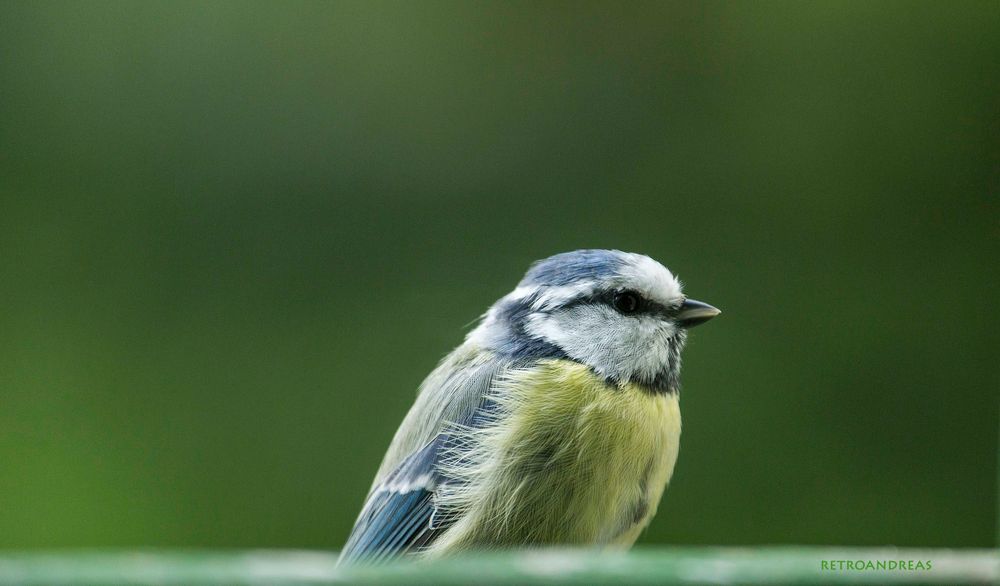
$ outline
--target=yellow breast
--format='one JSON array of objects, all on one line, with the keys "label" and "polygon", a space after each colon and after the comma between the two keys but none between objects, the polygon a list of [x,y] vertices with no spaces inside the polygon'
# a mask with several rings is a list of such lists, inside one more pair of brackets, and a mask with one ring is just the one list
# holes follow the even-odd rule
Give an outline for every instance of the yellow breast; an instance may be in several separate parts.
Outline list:
[{"label": "yellow breast", "polygon": [[477,446],[460,465],[469,483],[460,493],[442,495],[439,505],[460,520],[436,542],[433,553],[478,546],[519,546],[541,544],[588,544],[630,546],[652,517],[677,459],[681,423],[677,394],[654,394],[634,385],[611,386],[585,366],[566,360],[547,360],[532,368],[516,372],[498,384],[497,393],[500,412],[495,425],[473,432],[469,439]]}]

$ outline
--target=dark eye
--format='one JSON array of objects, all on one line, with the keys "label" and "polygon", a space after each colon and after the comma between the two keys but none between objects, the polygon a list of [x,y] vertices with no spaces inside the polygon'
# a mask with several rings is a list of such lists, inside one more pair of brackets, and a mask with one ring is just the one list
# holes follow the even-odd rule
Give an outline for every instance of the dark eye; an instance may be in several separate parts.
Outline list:
[{"label": "dark eye", "polygon": [[636,312],[640,309],[641,299],[639,295],[632,291],[622,291],[616,293],[613,298],[613,305],[618,311],[624,314],[631,314]]}]

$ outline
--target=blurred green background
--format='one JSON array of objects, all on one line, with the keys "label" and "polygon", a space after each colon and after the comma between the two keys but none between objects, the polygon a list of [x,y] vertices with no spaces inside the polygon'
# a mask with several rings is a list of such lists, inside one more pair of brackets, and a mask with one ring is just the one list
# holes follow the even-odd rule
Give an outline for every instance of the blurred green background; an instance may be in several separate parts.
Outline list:
[{"label": "blurred green background", "polygon": [[545,3],[357,3],[21,2],[0,3],[0,547],[137,546],[340,548],[386,447],[424,375],[463,337],[468,323],[513,286],[532,260],[579,247],[610,247],[650,254],[680,274],[690,294],[725,309],[724,317],[693,333],[685,359],[684,439],[675,478],[643,543],[991,546],[997,534],[998,336],[1000,9],[995,2]]}]

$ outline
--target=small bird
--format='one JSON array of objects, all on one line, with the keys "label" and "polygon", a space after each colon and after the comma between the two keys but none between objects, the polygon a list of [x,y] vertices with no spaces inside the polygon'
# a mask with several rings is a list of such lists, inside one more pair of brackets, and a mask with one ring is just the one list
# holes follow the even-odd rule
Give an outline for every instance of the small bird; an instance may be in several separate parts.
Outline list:
[{"label": "small bird", "polygon": [[535,262],[514,290],[494,303],[459,347],[452,351],[422,383],[415,401],[395,435],[340,558],[342,562],[375,562],[406,554],[433,558],[460,550],[560,545],[590,545],[609,548],[629,548],[652,518],[677,460],[681,422],[678,400],[681,357],[688,329],[720,314],[718,308],[683,296],[680,282],[665,267],[647,256],[613,250],[576,250]]}]

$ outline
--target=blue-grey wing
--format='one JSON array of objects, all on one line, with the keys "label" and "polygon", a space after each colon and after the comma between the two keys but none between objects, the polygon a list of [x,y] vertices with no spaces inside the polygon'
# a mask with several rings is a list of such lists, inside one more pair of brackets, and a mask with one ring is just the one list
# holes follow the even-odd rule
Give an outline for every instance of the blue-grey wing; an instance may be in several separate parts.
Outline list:
[{"label": "blue-grey wing", "polygon": [[446,527],[439,525],[433,527],[431,522],[434,509],[433,495],[443,479],[437,469],[437,463],[448,440],[447,434],[440,434],[428,444],[404,460],[402,464],[372,490],[341,555],[341,562],[363,561],[374,562],[408,551],[415,551],[431,543],[436,535]]},{"label": "blue-grey wing", "polygon": [[477,427],[490,420],[489,414],[496,406],[489,398],[493,382],[513,368],[521,368],[532,361],[482,352],[464,345],[447,357],[423,384],[417,400],[402,427],[408,433],[397,433],[341,555],[341,561],[376,561],[409,552],[419,551],[430,544],[454,522],[447,515],[435,514],[435,493],[444,487],[461,481],[443,476],[440,462],[445,455],[452,461],[462,457],[465,447],[449,433],[450,426]]}]

